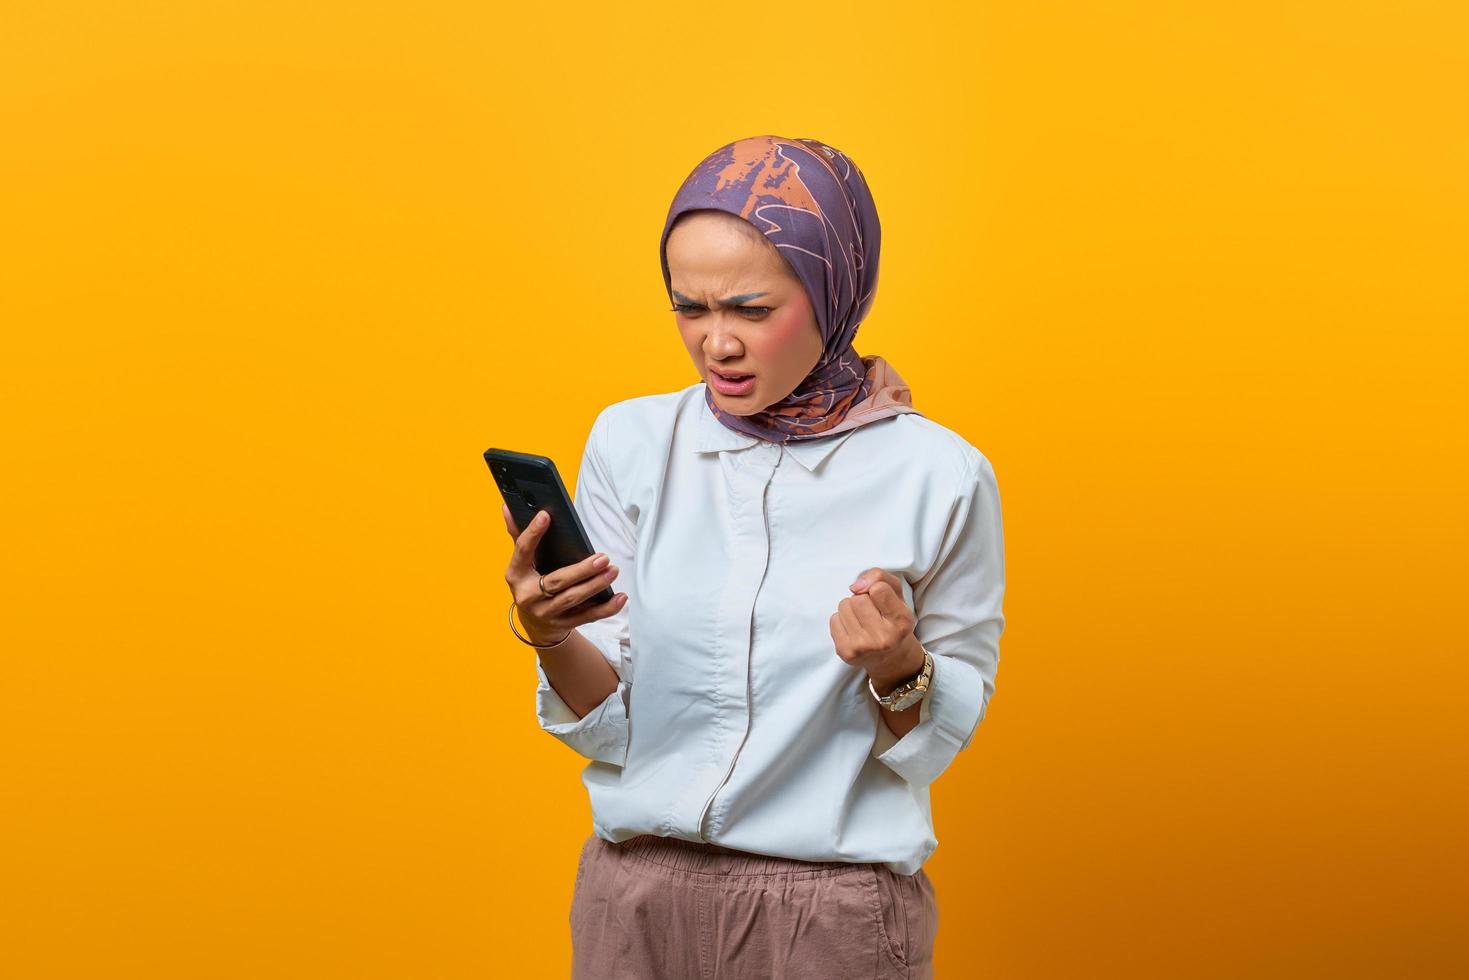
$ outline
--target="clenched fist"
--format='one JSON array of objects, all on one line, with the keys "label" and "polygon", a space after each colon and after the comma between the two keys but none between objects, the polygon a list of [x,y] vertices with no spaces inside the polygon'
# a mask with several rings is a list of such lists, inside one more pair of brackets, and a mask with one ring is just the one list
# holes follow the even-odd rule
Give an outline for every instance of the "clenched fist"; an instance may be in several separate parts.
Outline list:
[{"label": "clenched fist", "polygon": [[829,626],[838,656],[846,662],[867,672],[879,694],[886,695],[899,684],[914,677],[924,666],[923,650],[914,632],[915,616],[902,597],[901,585],[897,577],[883,569],[874,567],[864,571],[850,587],[854,595],[839,602],[837,612],[830,617]]}]

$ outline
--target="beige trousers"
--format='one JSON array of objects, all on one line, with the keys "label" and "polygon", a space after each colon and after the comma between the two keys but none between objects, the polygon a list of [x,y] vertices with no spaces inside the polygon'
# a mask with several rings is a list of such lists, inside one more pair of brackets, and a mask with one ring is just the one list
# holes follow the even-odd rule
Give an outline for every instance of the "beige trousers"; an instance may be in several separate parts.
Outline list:
[{"label": "beige trousers", "polygon": [[874,863],[812,862],[753,854],[713,845],[645,834],[614,845],[593,834],[583,844],[570,915],[574,980],[865,980],[871,978],[931,980],[938,913],[934,888],[923,870],[906,877]]}]

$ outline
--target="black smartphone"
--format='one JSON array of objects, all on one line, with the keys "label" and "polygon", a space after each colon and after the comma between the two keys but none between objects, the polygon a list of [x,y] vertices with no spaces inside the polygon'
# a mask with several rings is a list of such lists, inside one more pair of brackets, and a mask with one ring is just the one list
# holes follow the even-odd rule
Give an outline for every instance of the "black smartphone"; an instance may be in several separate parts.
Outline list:
[{"label": "black smartphone", "polygon": [[[537,572],[547,574],[562,567],[580,562],[595,553],[554,462],[546,456],[489,448],[483,455],[517,526],[523,531],[540,510],[548,511],[551,518],[550,526],[537,545],[534,561]],[[609,584],[578,606],[596,605],[611,600],[616,594]]]}]

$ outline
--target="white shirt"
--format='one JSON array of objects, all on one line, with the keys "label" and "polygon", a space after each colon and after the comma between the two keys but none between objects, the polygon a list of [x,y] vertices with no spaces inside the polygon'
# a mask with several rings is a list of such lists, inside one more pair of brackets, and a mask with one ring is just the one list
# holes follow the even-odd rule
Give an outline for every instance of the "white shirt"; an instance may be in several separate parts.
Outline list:
[{"label": "white shirt", "polygon": [[[607,406],[595,419],[581,462],[573,503],[593,545],[622,570],[612,587],[629,595],[617,615],[579,627],[621,677],[618,689],[579,720],[554,691],[538,661],[537,715],[542,728],[591,761],[582,771],[597,835],[615,843],[645,832],[811,861],[881,862],[897,873],[913,875],[936,849],[928,786],[970,742],[993,691],[1003,617],[1004,568],[1000,502],[991,463],[956,433],[918,414],[901,414],[825,438],[778,445],[728,429],[711,415],[701,381],[679,391],[636,397]],[[916,618],[915,636],[935,661],[930,691],[917,707],[920,723],[900,740],[887,728],[863,671],[838,657],[828,621],[858,575],[872,566],[894,573]]]}]

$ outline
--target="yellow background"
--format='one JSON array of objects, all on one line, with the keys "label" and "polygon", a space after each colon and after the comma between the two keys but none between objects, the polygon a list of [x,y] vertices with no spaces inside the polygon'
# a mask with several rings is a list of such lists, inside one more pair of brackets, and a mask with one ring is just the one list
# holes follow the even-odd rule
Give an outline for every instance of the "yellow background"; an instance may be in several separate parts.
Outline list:
[{"label": "yellow background", "polygon": [[570,481],[592,418],[607,403],[696,381],[664,298],[656,244],[671,193],[700,157],[730,139],[764,132],[818,138],[851,153],[872,183],[884,227],[881,291],[855,346],[890,359],[925,413],[962,434],[994,462],[1004,503],[1009,587],[997,693],[975,743],[934,786],[940,978],[1448,977],[1468,970],[1465,759],[1466,339],[1466,21],[1453,3],[1069,2],[601,6],[9,0],[0,9],[0,320],[3,324],[4,651],[0,666],[0,973],[9,978],[449,978],[565,976],[574,863],[591,823],[575,755],[535,726],[532,657],[506,627],[508,538],[481,451],[492,444],[552,455]]}]

